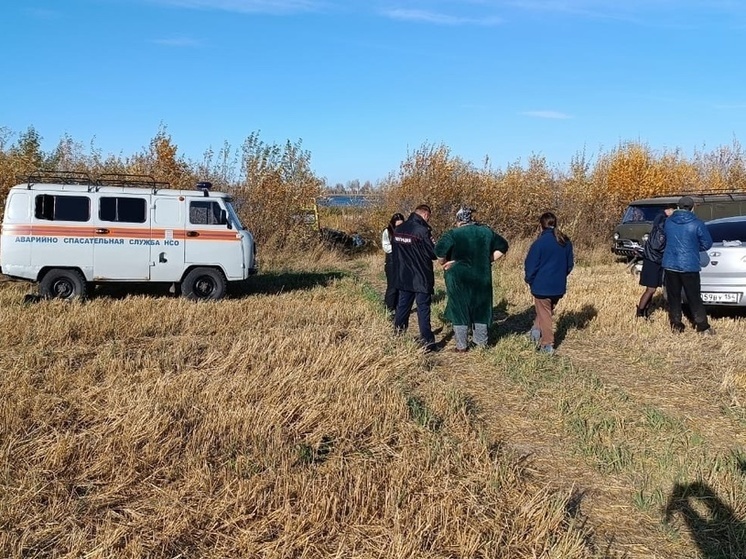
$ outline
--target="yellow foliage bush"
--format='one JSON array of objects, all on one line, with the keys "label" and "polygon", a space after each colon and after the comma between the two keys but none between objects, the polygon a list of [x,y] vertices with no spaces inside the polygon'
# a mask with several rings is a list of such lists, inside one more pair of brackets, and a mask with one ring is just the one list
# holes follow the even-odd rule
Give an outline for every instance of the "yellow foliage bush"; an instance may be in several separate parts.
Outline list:
[{"label": "yellow foliage bush", "polygon": [[[595,246],[607,240],[629,201],[662,194],[692,193],[715,190],[746,191],[746,154],[735,140],[730,146],[722,146],[710,152],[696,152],[688,159],[679,150],[658,152],[641,142],[624,142],[590,162],[584,153],[577,153],[566,170],[550,167],[542,156],[531,155],[524,164],[519,161],[502,169],[492,169],[486,162],[482,169],[452,154],[448,146],[426,144],[406,155],[399,168],[378,184],[381,204],[356,211],[323,210],[320,225],[358,234],[374,244],[394,211],[408,215],[418,204],[426,203],[433,208],[431,223],[436,235],[453,225],[455,213],[462,204],[477,209],[476,217],[508,238],[525,238],[536,233],[538,216],[545,211],[556,211],[562,227],[578,243]],[[314,199],[325,192],[325,184],[311,169],[311,154],[297,142],[280,146],[263,142],[257,133],[251,133],[237,151],[225,144],[217,153],[208,148],[202,161],[191,161],[179,156],[177,146],[162,128],[145,149],[128,157],[104,156],[92,147],[88,153],[69,137],[64,137],[53,151],[46,153],[41,150],[41,136],[32,128],[15,138],[7,128],[0,128],[0,199],[22,177],[41,168],[85,172],[95,177],[105,173],[145,174],[178,188],[192,189],[197,181],[211,181],[216,189],[233,193],[240,216],[262,244],[294,245],[317,241],[319,223],[309,224],[304,217],[314,205]]]},{"label": "yellow foliage bush", "polygon": [[658,153],[643,143],[623,143],[609,152],[600,155],[595,163],[589,162],[583,152],[571,159],[568,171],[550,168],[544,158],[531,155],[526,165],[512,164],[503,172],[486,168],[478,171],[472,165],[452,156],[445,146],[425,146],[409,155],[401,165],[399,176],[384,184],[387,208],[411,211],[418,203],[429,203],[433,208],[432,225],[437,233],[452,226],[454,213],[462,203],[475,208],[479,219],[509,238],[523,238],[535,234],[539,215],[547,210],[557,213],[562,228],[577,242],[591,246],[607,240],[628,203],[636,199],[659,195],[724,190],[746,190],[746,167],[742,150],[738,144],[709,154],[697,154],[691,162],[678,151]]}]

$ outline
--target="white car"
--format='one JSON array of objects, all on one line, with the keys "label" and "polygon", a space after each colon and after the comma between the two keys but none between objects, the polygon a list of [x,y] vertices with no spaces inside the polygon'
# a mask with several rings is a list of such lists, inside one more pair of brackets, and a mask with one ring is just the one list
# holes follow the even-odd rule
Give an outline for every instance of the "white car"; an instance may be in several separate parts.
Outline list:
[{"label": "white car", "polygon": [[713,239],[713,245],[708,251],[700,252],[701,274],[701,292],[703,303],[707,306],[746,306],[746,216],[739,216],[712,220],[705,223]]}]

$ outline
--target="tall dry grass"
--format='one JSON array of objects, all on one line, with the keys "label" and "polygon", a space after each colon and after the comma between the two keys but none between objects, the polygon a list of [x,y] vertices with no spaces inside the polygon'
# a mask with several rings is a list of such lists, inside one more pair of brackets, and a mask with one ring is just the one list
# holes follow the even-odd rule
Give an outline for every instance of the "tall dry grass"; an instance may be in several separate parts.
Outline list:
[{"label": "tall dry grass", "polygon": [[[594,538],[593,529],[657,553],[636,556],[695,557],[696,540],[678,519],[688,502],[675,488],[705,487],[732,511],[729,521],[713,519],[713,549],[742,551],[736,519],[746,517],[746,488],[740,470],[738,435],[746,386],[743,320],[729,316],[712,318],[719,337],[707,341],[690,332],[674,337],[659,310],[650,322],[635,321],[631,310],[641,290],[632,277],[604,251],[579,251],[568,294],[558,307],[559,357],[552,361],[538,356],[523,335],[531,320],[531,298],[522,282],[521,263],[529,242],[517,240],[495,268],[496,321],[489,350],[454,360],[447,354],[422,355],[410,337],[394,338],[379,301],[383,278],[380,253],[353,259],[318,248],[306,254],[268,253],[252,288],[221,302],[197,304],[163,294],[122,296],[120,291],[102,290],[87,304],[23,303],[26,284],[0,283],[0,557],[602,557],[606,544]],[[619,500],[600,505],[591,525],[569,513],[577,506],[574,485],[598,484],[588,500],[608,486]],[[525,438],[560,432],[561,445],[550,449],[546,440],[534,440],[533,463],[504,441],[515,436],[515,425],[525,427]],[[439,273],[433,324],[447,337],[449,326],[440,322],[445,303]],[[546,483],[550,470],[563,477],[566,484]],[[571,468],[560,457],[577,457]]]},{"label": "tall dry grass", "polygon": [[[691,328],[679,336],[670,331],[661,292],[654,298],[656,309],[649,321],[635,318],[634,308],[643,290],[637,279],[603,249],[575,247],[577,264],[569,279],[568,294],[559,303],[555,320],[558,353],[554,359],[543,358],[525,336],[534,318],[533,300],[523,280],[522,265],[530,240],[512,240],[508,254],[494,265],[495,322],[491,329],[491,347],[453,362],[446,356],[421,389],[436,401],[453,382],[503,438],[531,457],[533,470],[555,487],[576,489],[579,509],[587,512],[598,541],[611,541],[610,549],[621,556],[648,558],[669,557],[740,557],[746,553],[746,484],[743,430],[746,423],[746,353],[742,341],[746,335],[744,313],[731,310],[711,313],[710,320],[718,335],[705,339]],[[451,338],[451,328],[442,318],[447,300],[441,274],[437,274],[433,324],[445,341]],[[369,256],[370,281],[382,284],[380,256]]]},{"label": "tall dry grass", "polygon": [[432,364],[406,339],[394,338],[376,297],[350,274],[356,263],[319,252],[304,258],[267,257],[253,291],[215,304],[197,304],[168,296],[100,294],[85,304],[23,303],[25,284],[3,283],[0,287],[0,557],[591,557],[585,534],[565,513],[569,495],[553,492],[535,483],[511,452],[487,437],[469,402],[455,393],[429,401],[418,390]]}]

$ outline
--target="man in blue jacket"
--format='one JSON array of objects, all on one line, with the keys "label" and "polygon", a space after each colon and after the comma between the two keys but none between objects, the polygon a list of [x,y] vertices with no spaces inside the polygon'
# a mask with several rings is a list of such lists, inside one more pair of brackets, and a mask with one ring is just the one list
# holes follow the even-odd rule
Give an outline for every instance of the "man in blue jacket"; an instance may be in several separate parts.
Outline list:
[{"label": "man in blue jacket", "polygon": [[662,266],[665,272],[665,283],[668,301],[669,322],[673,331],[679,333],[685,330],[682,320],[682,288],[685,294],[694,319],[697,332],[707,335],[714,335],[714,330],[710,327],[701,297],[700,269],[700,251],[709,250],[714,243],[706,226],[692,211],[695,203],[691,197],[685,196],[678,201],[678,208],[666,221],[664,228],[666,242],[662,262]]},{"label": "man in blue jacket", "polygon": [[431,303],[434,290],[434,277],[433,262],[436,258],[431,228],[428,223],[431,213],[430,207],[424,204],[417,207],[407,220],[395,229],[392,241],[392,250],[395,274],[395,285],[399,292],[399,297],[394,322],[394,326],[397,332],[407,331],[412,304],[416,301],[420,340],[427,351],[436,351],[440,348],[435,342],[434,334],[431,329]]}]

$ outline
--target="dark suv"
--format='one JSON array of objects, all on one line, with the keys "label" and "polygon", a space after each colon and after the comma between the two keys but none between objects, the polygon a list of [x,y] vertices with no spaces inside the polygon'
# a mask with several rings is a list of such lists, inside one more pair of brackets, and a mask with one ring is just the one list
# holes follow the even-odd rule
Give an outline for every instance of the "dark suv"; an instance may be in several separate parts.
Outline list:
[{"label": "dark suv", "polygon": [[611,249],[615,254],[632,258],[639,254],[646,240],[656,215],[662,212],[667,205],[677,203],[681,196],[690,196],[695,202],[694,211],[701,220],[706,221],[713,219],[741,215],[746,215],[746,192],[712,192],[695,194],[685,193],[674,195],[659,196],[634,201],[629,204],[622,217],[621,223],[615,227]]}]

